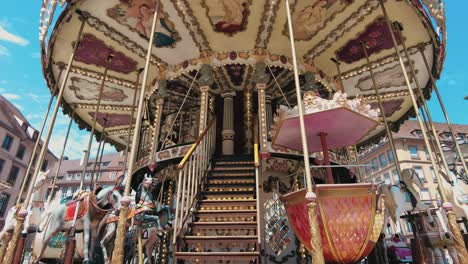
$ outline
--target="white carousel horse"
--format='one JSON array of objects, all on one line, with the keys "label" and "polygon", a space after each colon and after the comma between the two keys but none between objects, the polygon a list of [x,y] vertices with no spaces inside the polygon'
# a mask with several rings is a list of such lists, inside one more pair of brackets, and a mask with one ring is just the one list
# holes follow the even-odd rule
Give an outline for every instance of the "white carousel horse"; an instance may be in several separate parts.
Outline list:
[{"label": "white carousel horse", "polygon": [[[419,193],[416,191],[415,187],[419,188],[423,188],[423,184],[415,171],[411,169],[403,169],[401,177],[401,182],[397,185],[387,186],[381,189],[387,198],[392,198],[390,199],[385,199],[385,206],[387,209],[391,218],[397,227],[397,232],[401,234],[401,229],[399,221],[401,214],[402,216],[405,212],[418,211],[426,211],[428,214],[430,223],[434,223],[434,220],[431,215],[429,206],[426,205],[420,201]],[[411,196],[413,196],[415,205],[414,207],[411,201]]]},{"label": "white carousel horse", "polygon": [[[102,219],[112,208],[116,209],[120,209],[120,202],[122,195],[112,187],[100,190],[97,194],[86,192],[82,192],[79,196],[80,203],[79,214],[75,226],[76,230],[83,230],[83,242],[84,246],[83,251],[84,259],[83,263],[88,263],[93,255],[97,232],[98,225]],[[78,201],[72,201],[71,203],[56,205],[51,212],[43,217],[41,226],[44,226],[44,233],[40,242],[40,248],[34,247],[34,252],[36,256],[36,260],[40,260],[43,255],[52,238],[62,231],[68,232],[72,226],[74,213]]]},{"label": "white carousel horse", "polygon": [[[30,211],[27,216],[24,223],[24,230],[27,231],[37,228],[40,222],[40,215],[44,207],[44,203],[47,197],[48,182],[52,179],[47,177],[48,172],[41,172],[40,171],[33,188],[33,192],[31,202],[31,206],[28,208]],[[17,224],[16,219],[16,215],[20,208],[21,210],[21,204],[9,209],[8,213],[6,218],[4,227],[0,233],[0,241],[2,240],[5,233],[7,232],[11,232]]]}]

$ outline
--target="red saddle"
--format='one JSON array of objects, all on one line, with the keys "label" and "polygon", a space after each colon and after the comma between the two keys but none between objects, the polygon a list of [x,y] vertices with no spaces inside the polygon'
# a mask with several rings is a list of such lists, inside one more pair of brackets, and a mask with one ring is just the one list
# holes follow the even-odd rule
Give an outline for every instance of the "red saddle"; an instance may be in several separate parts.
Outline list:
[{"label": "red saddle", "polygon": [[[74,218],[75,213],[78,202],[78,201],[74,200],[76,201],[71,201],[67,203],[67,208],[65,216],[65,221],[72,221]],[[88,209],[88,200],[89,196],[88,195],[84,197],[84,198],[80,200],[78,211],[77,219],[81,218],[87,213]]]}]

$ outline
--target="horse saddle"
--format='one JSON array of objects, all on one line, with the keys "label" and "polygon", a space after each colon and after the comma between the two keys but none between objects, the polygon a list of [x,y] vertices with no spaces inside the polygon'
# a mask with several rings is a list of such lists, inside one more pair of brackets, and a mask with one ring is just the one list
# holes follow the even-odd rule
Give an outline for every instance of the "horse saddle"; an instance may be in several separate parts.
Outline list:
[{"label": "horse saddle", "polygon": [[81,218],[87,213],[88,209],[88,196],[83,196],[85,197],[78,197],[81,199],[69,201],[66,203],[67,207],[65,217],[65,221],[72,221],[74,218],[75,212],[77,208],[78,203],[79,201],[79,206],[78,210],[77,219]]}]

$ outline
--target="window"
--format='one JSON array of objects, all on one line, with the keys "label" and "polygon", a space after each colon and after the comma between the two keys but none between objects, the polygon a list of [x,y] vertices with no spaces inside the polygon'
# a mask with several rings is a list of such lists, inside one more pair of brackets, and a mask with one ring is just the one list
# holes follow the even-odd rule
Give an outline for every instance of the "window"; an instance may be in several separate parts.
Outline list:
[{"label": "window", "polygon": [[387,157],[385,153],[384,153],[380,155],[379,154],[379,158],[381,167],[386,167],[388,163],[387,161]]},{"label": "window", "polygon": [[6,210],[7,212],[8,204],[10,196],[8,193],[2,193],[0,196],[0,217],[4,217]]},{"label": "window", "polygon": [[2,148],[8,151],[9,151],[13,142],[13,137],[9,135],[6,135],[3,140],[2,144]]},{"label": "window", "polygon": [[419,178],[422,182],[426,182],[426,181],[423,170],[421,166],[415,166],[414,169]]},{"label": "window", "polygon": [[406,227],[408,233],[413,233],[412,227],[411,223],[405,220],[404,220]]},{"label": "window", "polygon": [[386,232],[388,236],[390,236],[394,233],[393,232],[391,225],[388,225],[386,228]]},{"label": "window", "polygon": [[421,138],[423,137],[423,134],[421,130],[415,130],[410,133],[419,138]]},{"label": "window", "polygon": [[108,161],[104,162],[103,161],[102,166],[107,166],[111,163]]},{"label": "window", "polygon": [[393,162],[394,160],[394,155],[392,150],[388,150],[387,153],[389,162]]},{"label": "window", "polygon": [[91,178],[91,173],[86,173],[85,175],[85,179],[88,180]]},{"label": "window", "polygon": [[62,193],[61,198],[63,199],[67,197],[68,187],[67,189],[66,187],[62,189]]},{"label": "window", "polygon": [[41,171],[46,171],[48,166],[48,160],[44,160],[41,167]]},{"label": "window", "polygon": [[428,189],[426,188],[422,188],[420,194],[421,192],[421,199],[423,203],[427,205],[432,206],[431,196]]},{"label": "window", "polygon": [[424,148],[426,159],[429,159],[430,158],[429,153],[427,147]]},{"label": "window", "polygon": [[410,153],[411,157],[411,158],[415,158],[417,159],[419,158],[418,154],[418,150],[416,146],[408,146],[408,149]]},{"label": "window", "polygon": [[123,161],[119,161],[118,164],[119,167],[123,167],[124,166],[124,162]]},{"label": "window", "polygon": [[373,159],[372,162],[372,169],[374,172],[379,170],[379,164],[377,159]]},{"label": "window", "polygon": [[438,181],[437,177],[433,168],[431,167],[430,169],[432,178],[434,183],[437,183]]},{"label": "window", "polygon": [[109,179],[111,179],[112,180],[116,178],[116,176],[117,172],[113,171],[115,172],[110,172]]},{"label": "window", "polygon": [[78,188],[77,187],[73,187],[72,189],[71,187],[71,194],[72,196],[77,192]]},{"label": "window", "polygon": [[382,183],[382,178],[379,176],[374,178],[374,183],[378,184]]},{"label": "window", "polygon": [[80,173],[76,173],[75,176],[76,181],[77,180],[81,180],[81,178],[82,174]]},{"label": "window", "polygon": [[25,152],[26,149],[24,145],[22,144],[20,144],[17,151],[16,156],[19,159],[23,159]]},{"label": "window", "polygon": [[367,175],[371,175],[372,170],[371,172],[371,166],[369,165],[365,167],[366,176]]},{"label": "window", "polygon": [[440,134],[441,137],[445,139],[451,140],[452,138],[452,137],[450,132],[444,132]]},{"label": "window", "polygon": [[67,180],[72,180],[73,178],[73,174],[67,174],[66,177]]},{"label": "window", "polygon": [[391,179],[389,173],[385,173],[384,176],[384,181],[386,185],[390,185],[392,184]]},{"label": "window", "polygon": [[5,161],[2,159],[0,159],[0,174],[2,172],[4,165]]},{"label": "window", "polygon": [[397,184],[400,182],[399,179],[398,173],[397,170],[393,170],[392,173],[393,179],[396,185]]},{"label": "window", "polygon": [[16,166],[12,166],[10,172],[8,176],[7,182],[13,186],[14,186],[19,172],[19,168]]}]

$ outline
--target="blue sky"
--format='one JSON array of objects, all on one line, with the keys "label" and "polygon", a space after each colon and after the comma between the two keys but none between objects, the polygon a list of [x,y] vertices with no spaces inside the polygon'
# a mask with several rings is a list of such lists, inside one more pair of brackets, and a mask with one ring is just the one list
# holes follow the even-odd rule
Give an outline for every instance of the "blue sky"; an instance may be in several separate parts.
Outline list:
[{"label": "blue sky", "polygon": [[[19,6],[16,1],[5,1],[0,10],[0,93],[6,97],[18,107],[35,128],[39,128],[50,95],[43,79],[39,55],[40,50],[38,36],[39,16],[41,1],[32,1]],[[468,75],[467,71],[468,55],[467,45],[468,37],[466,33],[466,15],[465,11],[468,5],[465,1],[446,1],[448,36],[447,57],[444,70],[441,78],[438,83],[451,118],[453,123],[468,124],[468,101],[464,100],[464,96],[468,96]],[[70,143],[65,154],[72,158],[79,158],[83,147],[88,142],[88,134],[80,130],[73,123]],[[60,114],[50,147],[57,155],[60,153],[69,119]],[[443,121],[443,117],[434,97],[429,103],[433,118],[437,121]],[[107,145],[106,151],[112,151],[111,147]],[[95,149],[97,144],[93,144]]]}]

